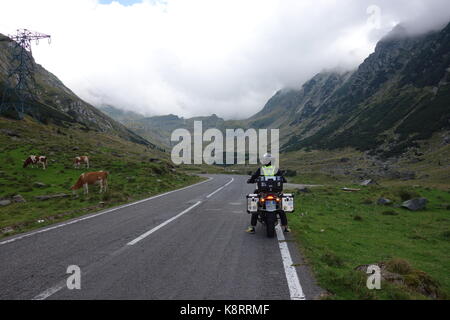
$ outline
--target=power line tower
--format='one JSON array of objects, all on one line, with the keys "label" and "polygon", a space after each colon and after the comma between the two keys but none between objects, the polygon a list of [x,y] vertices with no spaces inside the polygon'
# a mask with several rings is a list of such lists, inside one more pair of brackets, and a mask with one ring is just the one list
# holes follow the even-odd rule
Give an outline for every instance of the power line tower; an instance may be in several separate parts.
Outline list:
[{"label": "power line tower", "polygon": [[51,40],[51,36],[45,34],[24,29],[18,29],[15,35],[7,35],[12,41],[9,42],[11,53],[11,68],[8,74],[8,82],[5,87],[0,106],[0,114],[10,115],[21,120],[26,109],[26,104],[35,100],[35,96],[34,92],[36,88],[36,84],[34,76],[34,69],[35,65],[33,61],[31,44],[33,40],[37,45],[41,39],[48,39],[49,44]]}]

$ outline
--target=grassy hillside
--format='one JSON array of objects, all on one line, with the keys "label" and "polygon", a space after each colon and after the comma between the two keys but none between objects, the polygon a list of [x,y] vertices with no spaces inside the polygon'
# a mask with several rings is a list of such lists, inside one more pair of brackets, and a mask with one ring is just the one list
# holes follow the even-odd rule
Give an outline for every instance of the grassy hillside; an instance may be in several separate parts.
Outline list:
[{"label": "grassy hillside", "polygon": [[[171,165],[166,155],[142,145],[135,144],[117,137],[94,131],[84,131],[74,127],[66,128],[50,125],[42,125],[29,118],[22,120],[11,120],[0,117],[0,150],[2,157],[0,164],[0,198],[9,199],[18,193],[26,199],[26,203],[15,203],[5,206],[0,206],[0,237],[20,232],[87,213],[139,199],[199,181],[199,177],[185,174]],[[73,197],[70,188],[82,172],[105,170],[110,173],[109,192],[100,195],[98,186],[91,187],[89,195],[85,197],[80,189],[77,196]],[[45,155],[49,158],[49,167],[45,171],[40,168],[22,168],[23,160],[30,154]],[[80,155],[89,155],[91,164],[91,169],[74,169],[72,162],[74,157]],[[68,197],[43,201],[37,200],[34,196],[65,193]]]},{"label": "grassy hillside", "polygon": [[365,179],[373,179],[391,184],[402,185],[421,185],[445,189],[450,187],[450,133],[445,131],[436,133],[429,139],[417,142],[417,147],[410,149],[399,157],[387,160],[373,155],[350,148],[331,150],[311,150],[283,153],[280,158],[282,168],[297,172],[295,176],[289,178],[291,182],[317,184],[332,184],[337,182],[354,183],[360,182]]}]

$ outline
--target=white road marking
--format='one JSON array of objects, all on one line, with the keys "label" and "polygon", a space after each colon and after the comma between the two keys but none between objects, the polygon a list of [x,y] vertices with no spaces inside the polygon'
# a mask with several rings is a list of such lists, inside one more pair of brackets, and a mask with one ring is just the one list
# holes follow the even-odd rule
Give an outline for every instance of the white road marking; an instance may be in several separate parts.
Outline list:
[{"label": "white road marking", "polygon": [[67,286],[66,281],[65,279],[64,281],[62,281],[53,287],[50,288],[41,293],[33,298],[31,299],[34,300],[44,300],[46,299],[57,292],[61,290]]},{"label": "white road marking", "polygon": [[203,181],[199,183],[182,188],[174,190],[148,198],[131,203],[119,206],[105,211],[80,218],[63,223],[50,227],[25,234],[0,242],[0,245],[4,245],[18,240],[49,231],[63,227],[69,225],[82,221],[94,218],[95,217],[131,206],[147,201],[167,195],[172,193],[188,189],[210,181],[215,178],[208,178],[208,180]]},{"label": "white road marking", "polygon": [[[175,216],[169,219],[135,239],[127,244],[127,246],[121,248],[117,251],[122,251],[129,246],[133,245],[142,240],[151,234],[155,232],[164,226],[183,215],[197,206],[202,202],[198,200],[198,202],[188,208],[182,212]],[[44,291],[38,295],[31,300],[44,300],[63,289],[67,286],[65,279],[54,286]]]},{"label": "white road marking", "polygon": [[209,198],[215,194],[220,191],[224,188],[230,184],[234,181],[234,179],[233,177],[230,181],[223,186],[216,190],[210,194],[205,197],[208,198]]},{"label": "white road marking", "polygon": [[302,287],[299,280],[297,272],[293,264],[289,249],[282,230],[280,225],[276,225],[276,231],[277,237],[279,241],[279,246],[282,258],[285,273],[290,293],[291,300],[305,300],[305,298]]},{"label": "white road marking", "polygon": [[199,205],[202,201],[199,201],[193,205],[175,216],[167,220],[159,225],[148,231],[143,234],[135,239],[126,244],[128,245],[133,245],[142,240],[150,235],[171,222],[176,219],[180,217],[194,208]]}]

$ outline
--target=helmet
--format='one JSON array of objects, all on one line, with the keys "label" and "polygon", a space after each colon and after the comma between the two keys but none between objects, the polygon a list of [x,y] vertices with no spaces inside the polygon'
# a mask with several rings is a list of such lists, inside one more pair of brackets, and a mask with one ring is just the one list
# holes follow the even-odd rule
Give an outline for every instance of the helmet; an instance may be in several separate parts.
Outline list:
[{"label": "helmet", "polygon": [[262,158],[261,161],[261,162],[263,165],[267,165],[273,161],[273,156],[269,153],[265,153]]}]

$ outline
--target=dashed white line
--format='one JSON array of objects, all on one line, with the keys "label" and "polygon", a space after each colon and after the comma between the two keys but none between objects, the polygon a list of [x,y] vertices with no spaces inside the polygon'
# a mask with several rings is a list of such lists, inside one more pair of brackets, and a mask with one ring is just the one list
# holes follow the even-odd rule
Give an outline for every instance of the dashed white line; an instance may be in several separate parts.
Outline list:
[{"label": "dashed white line", "polygon": [[65,279],[64,281],[62,281],[56,285],[46,290],[33,298],[32,300],[44,300],[46,299],[57,292],[61,290],[67,286]]},{"label": "dashed white line", "polygon": [[[147,237],[158,230],[191,210],[197,206],[202,202],[198,200],[198,202],[188,208],[177,215],[169,219],[135,239],[126,244],[128,245],[119,250],[120,251],[124,250],[128,246],[133,245]],[[31,300],[44,300],[63,289],[67,286],[65,281],[61,281],[61,282],[37,295]]]},{"label": "dashed white line", "polygon": [[63,223],[50,227],[25,234],[16,237],[0,242],[0,245],[4,245],[18,240],[49,231],[86,220],[99,216],[131,206],[147,201],[167,195],[176,192],[188,189],[194,187],[212,180],[214,178],[208,178],[208,180],[203,181],[199,183],[182,188],[174,190],[148,198],[131,203],[116,207],[96,214],[94,214],[73,220]]},{"label": "dashed white line", "polygon": [[286,243],[284,235],[279,225],[277,225],[276,230],[277,237],[279,242],[279,246],[285,273],[290,293],[291,300],[305,300],[305,296],[301,285],[298,276],[297,272],[293,264],[292,260],[287,243]]},{"label": "dashed white line", "polygon": [[159,225],[148,231],[143,234],[135,239],[126,244],[128,245],[133,245],[137,243],[150,235],[171,222],[176,219],[180,217],[191,210],[197,206],[202,202],[198,200],[198,202],[188,208],[175,216],[167,220]]},{"label": "dashed white line", "polygon": [[230,184],[234,181],[234,179],[233,177],[230,181],[223,186],[219,188],[210,194],[205,197],[208,198],[209,198],[215,194],[220,191],[224,188]]}]

